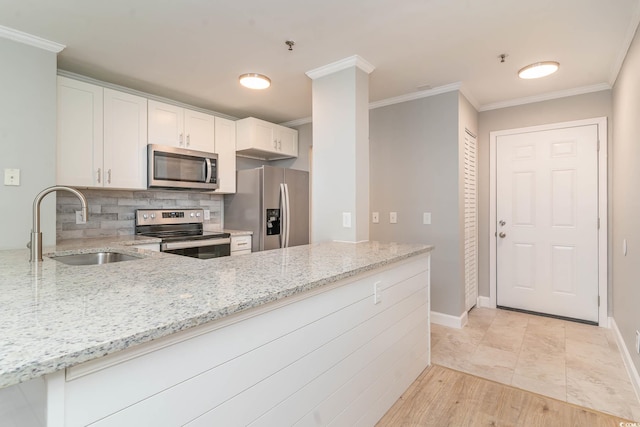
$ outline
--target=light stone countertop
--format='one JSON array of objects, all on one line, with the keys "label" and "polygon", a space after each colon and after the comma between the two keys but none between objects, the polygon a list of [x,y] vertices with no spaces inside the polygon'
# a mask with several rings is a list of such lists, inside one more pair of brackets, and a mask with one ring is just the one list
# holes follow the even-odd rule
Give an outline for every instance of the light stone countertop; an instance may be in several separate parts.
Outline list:
[{"label": "light stone countertop", "polygon": [[431,251],[433,247],[428,245],[367,242],[363,243],[322,243],[254,253],[239,257],[226,257],[203,260],[134,248],[135,244],[156,243],[157,239],[124,236],[120,238],[89,239],[64,243],[53,248],[45,248],[45,253],[63,254],[111,250],[145,257],[139,260],[88,266],[70,266],[46,257],[37,265],[30,264],[28,249],[0,251],[0,388],[19,383],[211,321],[398,261]]}]

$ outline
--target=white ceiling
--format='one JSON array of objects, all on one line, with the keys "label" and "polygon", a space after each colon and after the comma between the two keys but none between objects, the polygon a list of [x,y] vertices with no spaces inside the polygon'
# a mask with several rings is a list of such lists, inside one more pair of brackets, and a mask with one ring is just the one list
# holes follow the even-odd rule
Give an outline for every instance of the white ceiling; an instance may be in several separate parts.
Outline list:
[{"label": "white ceiling", "polygon": [[[305,72],[357,54],[376,67],[370,76],[370,101],[374,102],[461,82],[463,92],[477,108],[487,109],[518,99],[593,90],[613,83],[640,19],[640,0],[269,0],[117,0],[101,1],[79,0],[1,0],[0,5],[0,25],[66,45],[58,58],[59,68],[241,118],[253,115],[276,123],[311,117],[311,82]],[[543,80],[527,81],[517,79],[516,71],[529,63],[552,59],[562,63],[559,72]],[[250,91],[239,86],[237,76],[249,72],[264,73],[272,79],[272,87],[264,91]],[[288,51],[285,40],[295,40],[294,51]],[[507,53],[506,63],[500,63],[498,56]]]}]

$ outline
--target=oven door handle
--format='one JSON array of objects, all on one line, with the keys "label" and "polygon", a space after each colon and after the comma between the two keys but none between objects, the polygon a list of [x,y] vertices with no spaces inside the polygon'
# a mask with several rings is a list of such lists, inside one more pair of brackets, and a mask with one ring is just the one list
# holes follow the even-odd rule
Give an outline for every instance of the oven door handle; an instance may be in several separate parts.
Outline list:
[{"label": "oven door handle", "polygon": [[201,240],[197,240],[177,242],[161,243],[161,251],[180,249],[200,247],[222,245],[226,244],[230,244],[231,240],[230,238],[215,238],[217,239]]}]

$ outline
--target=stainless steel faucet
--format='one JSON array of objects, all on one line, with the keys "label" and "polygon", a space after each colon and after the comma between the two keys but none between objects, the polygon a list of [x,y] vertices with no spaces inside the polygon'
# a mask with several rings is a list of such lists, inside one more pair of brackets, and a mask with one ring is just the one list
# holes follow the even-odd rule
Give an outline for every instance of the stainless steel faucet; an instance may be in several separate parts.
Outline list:
[{"label": "stainless steel faucet", "polygon": [[63,186],[52,186],[41,191],[34,200],[33,205],[33,224],[30,245],[31,253],[30,262],[35,262],[42,261],[42,234],[40,230],[40,204],[42,199],[48,194],[55,191],[67,191],[72,193],[79,198],[82,206],[82,218],[86,221],[88,217],[88,206],[87,201],[84,195],[74,188]]}]

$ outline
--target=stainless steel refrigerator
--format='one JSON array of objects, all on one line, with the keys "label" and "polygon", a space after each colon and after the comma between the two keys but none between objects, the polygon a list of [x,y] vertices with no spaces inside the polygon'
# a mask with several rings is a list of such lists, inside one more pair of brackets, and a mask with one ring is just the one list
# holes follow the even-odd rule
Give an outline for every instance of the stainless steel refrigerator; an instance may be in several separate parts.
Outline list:
[{"label": "stainless steel refrigerator", "polygon": [[224,225],[225,229],[248,230],[253,231],[252,250],[258,251],[309,244],[309,172],[268,166],[263,166],[259,168],[237,171],[236,193],[224,196]]}]

